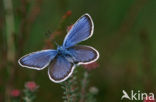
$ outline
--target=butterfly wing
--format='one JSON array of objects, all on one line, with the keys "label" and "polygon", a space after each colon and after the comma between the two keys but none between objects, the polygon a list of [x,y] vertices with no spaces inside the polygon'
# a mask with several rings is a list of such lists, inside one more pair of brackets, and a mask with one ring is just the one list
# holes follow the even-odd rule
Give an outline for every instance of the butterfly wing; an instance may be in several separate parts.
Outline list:
[{"label": "butterfly wing", "polygon": [[23,57],[18,60],[20,61],[18,61],[21,66],[24,67],[31,68],[32,69],[41,70],[48,66],[52,59],[53,60],[54,59],[57,53],[57,51],[55,50],[41,50],[43,51],[34,52],[24,56]]},{"label": "butterfly wing", "polygon": [[64,40],[63,45],[65,48],[68,48],[73,46],[78,43],[87,39],[92,36],[93,32],[94,26],[92,19],[89,14],[84,14],[83,16],[79,18],[77,22],[73,25],[71,29],[68,33]]},{"label": "butterfly wing", "polygon": [[65,81],[72,73],[75,67],[73,63],[71,63],[66,59],[62,56],[57,56],[52,62],[49,67],[48,73],[49,77],[53,82],[57,83]]},{"label": "butterfly wing", "polygon": [[76,45],[78,46],[74,46],[68,49],[68,50],[73,58],[74,62],[80,64],[87,64],[91,63],[95,61],[99,58],[99,54],[97,50],[92,47],[88,46],[80,45]]}]

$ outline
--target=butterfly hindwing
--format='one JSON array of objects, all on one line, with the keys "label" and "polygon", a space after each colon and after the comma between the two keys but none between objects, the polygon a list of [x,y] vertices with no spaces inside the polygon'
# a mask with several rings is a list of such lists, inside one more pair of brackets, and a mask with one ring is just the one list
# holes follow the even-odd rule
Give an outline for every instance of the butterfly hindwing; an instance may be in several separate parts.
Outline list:
[{"label": "butterfly hindwing", "polygon": [[82,41],[83,41],[89,38],[93,33],[94,25],[92,19],[89,15],[90,14],[84,14],[83,16],[79,18],[77,22],[73,25],[71,29],[66,36],[64,41],[63,44],[64,47],[67,48],[71,47]]},{"label": "butterfly hindwing", "polygon": [[88,46],[80,45],[76,45],[78,46],[74,46],[68,49],[68,50],[72,56],[74,60],[75,63],[82,64],[88,64],[97,60],[99,56],[99,54],[97,50],[92,47]]},{"label": "butterfly hindwing", "polygon": [[48,66],[50,62],[54,59],[57,53],[57,51],[55,50],[41,50],[43,51],[39,51],[31,53],[27,55],[26,55],[19,59],[19,61],[18,61],[21,66],[33,69],[40,70]]},{"label": "butterfly hindwing", "polygon": [[62,56],[57,56],[52,62],[49,66],[48,74],[50,79],[54,82],[57,83],[61,82],[67,79],[72,73],[75,67],[76,66],[72,63],[71,63],[66,59]]}]

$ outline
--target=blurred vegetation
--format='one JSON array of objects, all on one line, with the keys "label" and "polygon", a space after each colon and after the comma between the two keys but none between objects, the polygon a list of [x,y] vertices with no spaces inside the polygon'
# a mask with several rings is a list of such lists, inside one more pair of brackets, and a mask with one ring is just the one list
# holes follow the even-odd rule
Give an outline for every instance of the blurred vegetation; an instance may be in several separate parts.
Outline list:
[{"label": "blurred vegetation", "polygon": [[[47,45],[50,41],[52,44],[54,40],[61,45],[66,33],[67,27],[74,23],[82,14],[89,13],[92,17],[94,22],[95,28],[93,37],[80,44],[84,44],[94,46],[100,53],[100,57],[98,61],[99,67],[89,72],[90,74],[90,85],[98,87],[99,91],[97,98],[97,102],[119,102],[122,95],[122,90],[130,91],[131,90],[140,90],[143,92],[152,92],[156,93],[156,80],[155,82],[156,74],[156,29],[156,0],[83,0],[0,0],[0,102],[4,102],[4,99],[8,99],[9,95],[9,91],[13,88],[23,88],[23,83],[29,80],[33,80],[39,84],[40,88],[37,96],[36,102],[62,102],[63,91],[60,87],[60,84],[56,84],[50,81],[47,74],[47,68],[42,71],[38,71],[20,67],[17,62],[20,57],[28,53],[46,48],[55,48],[57,46]],[[80,76],[84,72],[81,66],[78,70]],[[64,17],[70,10],[72,14],[64,19]],[[7,5],[10,5],[10,1],[13,8],[7,8]]]}]

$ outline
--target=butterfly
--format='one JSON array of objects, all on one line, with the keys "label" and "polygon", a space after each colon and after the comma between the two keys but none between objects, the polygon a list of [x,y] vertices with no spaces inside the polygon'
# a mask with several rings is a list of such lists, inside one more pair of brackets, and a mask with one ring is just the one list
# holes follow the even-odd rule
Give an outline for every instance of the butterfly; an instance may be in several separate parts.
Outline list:
[{"label": "butterfly", "polygon": [[48,71],[48,75],[51,81],[58,83],[62,82],[68,79],[72,74],[74,70],[77,65],[86,64],[88,64],[94,62],[99,58],[99,54],[97,50],[90,46],[82,45],[76,45],[82,41],[86,40],[92,36],[93,34],[94,29],[94,25],[92,19],[90,15],[86,13],[79,18],[68,32],[63,42],[63,45],[57,47],[57,50],[50,49],[44,50],[39,51],[28,54],[22,57],[18,60],[18,62],[22,67],[26,67],[32,69],[41,70],[47,67],[49,67]]}]

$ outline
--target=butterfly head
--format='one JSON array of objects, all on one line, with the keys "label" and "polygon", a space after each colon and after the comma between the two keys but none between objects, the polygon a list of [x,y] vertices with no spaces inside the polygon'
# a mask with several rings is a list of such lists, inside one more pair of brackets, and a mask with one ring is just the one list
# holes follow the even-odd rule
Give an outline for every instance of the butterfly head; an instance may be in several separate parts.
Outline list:
[{"label": "butterfly head", "polygon": [[67,50],[63,47],[62,46],[58,46],[57,48],[57,52],[59,55],[63,55],[67,54]]}]

